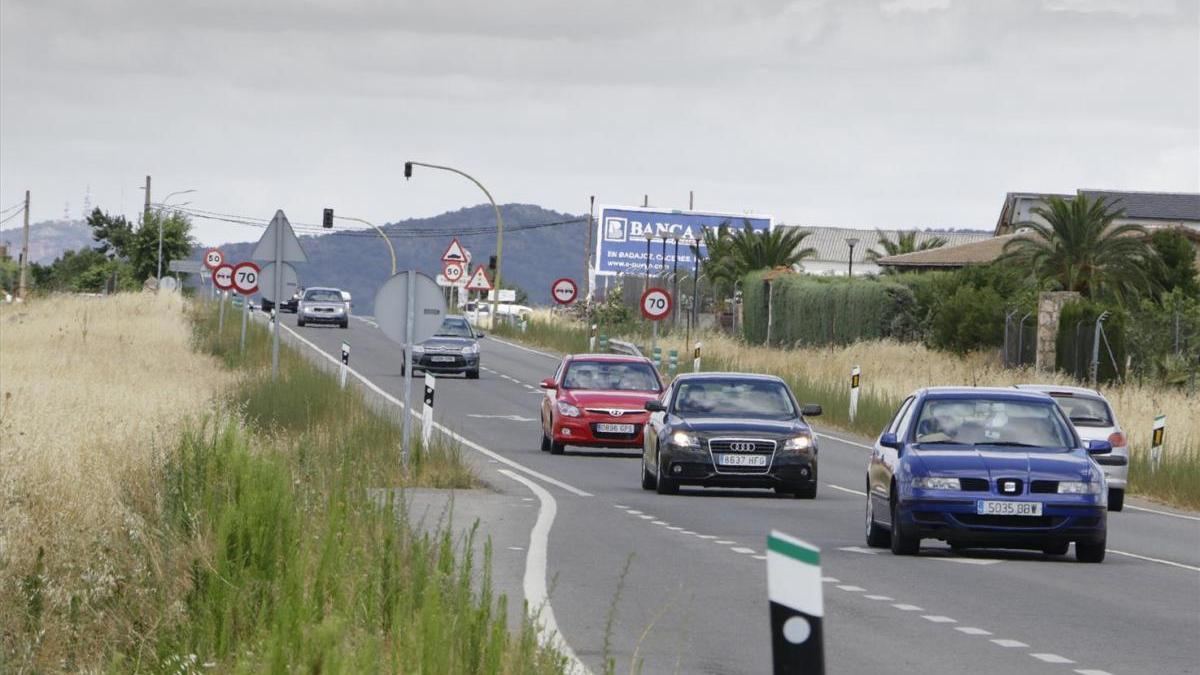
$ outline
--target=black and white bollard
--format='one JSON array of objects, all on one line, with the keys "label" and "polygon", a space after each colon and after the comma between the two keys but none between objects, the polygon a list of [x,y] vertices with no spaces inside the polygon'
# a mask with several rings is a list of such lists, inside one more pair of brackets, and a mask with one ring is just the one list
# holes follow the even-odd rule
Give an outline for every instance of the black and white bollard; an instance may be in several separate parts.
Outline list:
[{"label": "black and white bollard", "polygon": [[856,417],[859,397],[861,370],[858,365],[852,367],[850,383],[849,412],[849,417],[850,423],[854,421]]},{"label": "black and white bollard", "polygon": [[701,349],[702,343],[698,341],[695,344],[694,349],[693,368],[693,372],[699,372],[701,365]]},{"label": "black and white bollard", "polygon": [[422,413],[422,439],[423,447],[427,450],[429,449],[433,430],[433,412],[435,392],[435,377],[427,371],[424,378],[424,405]]},{"label": "black and white bollard", "polygon": [[344,389],[346,385],[350,355],[350,346],[348,342],[342,342],[341,347],[341,363],[339,371],[339,384],[340,388]]},{"label": "black and white bollard", "polygon": [[823,641],[823,596],[819,548],[777,531],[771,531],[767,543],[767,577],[771,624],[773,659],[773,672],[777,675],[823,675],[825,671]]}]

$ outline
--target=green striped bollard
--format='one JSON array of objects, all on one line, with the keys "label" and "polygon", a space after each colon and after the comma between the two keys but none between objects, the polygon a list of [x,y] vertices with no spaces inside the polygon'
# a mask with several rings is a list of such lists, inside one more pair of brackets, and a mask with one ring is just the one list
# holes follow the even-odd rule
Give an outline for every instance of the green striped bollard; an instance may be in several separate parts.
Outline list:
[{"label": "green striped bollard", "polygon": [[599,334],[599,353],[607,353],[609,349],[609,341],[608,336],[604,334]]},{"label": "green striped bollard", "polygon": [[652,349],[652,360],[656,369],[662,371],[662,354],[660,346],[655,345]]},{"label": "green striped bollard", "polygon": [[678,369],[678,350],[674,349],[669,350],[668,365],[668,375],[673,378],[676,374]]}]

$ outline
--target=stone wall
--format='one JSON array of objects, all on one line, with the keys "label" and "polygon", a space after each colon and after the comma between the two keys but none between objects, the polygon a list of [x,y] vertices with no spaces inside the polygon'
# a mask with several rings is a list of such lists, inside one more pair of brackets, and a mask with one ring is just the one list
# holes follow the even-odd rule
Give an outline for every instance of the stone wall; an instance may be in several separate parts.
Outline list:
[{"label": "stone wall", "polygon": [[1049,372],[1054,370],[1056,362],[1056,342],[1061,312],[1063,305],[1080,297],[1080,293],[1067,291],[1046,292],[1039,295],[1038,304],[1038,320],[1036,352],[1036,370],[1040,372]]}]

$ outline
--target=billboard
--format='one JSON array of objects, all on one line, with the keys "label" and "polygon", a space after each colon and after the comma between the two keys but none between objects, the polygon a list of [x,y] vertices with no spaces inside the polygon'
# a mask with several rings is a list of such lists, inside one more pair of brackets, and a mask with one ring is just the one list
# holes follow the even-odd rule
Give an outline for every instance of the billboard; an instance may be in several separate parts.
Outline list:
[{"label": "billboard", "polygon": [[[719,213],[673,210],[649,207],[600,206],[599,210],[595,273],[602,276],[613,276],[621,273],[642,274],[647,271],[647,234],[653,237],[649,247],[649,272],[672,271],[675,267],[675,242],[671,239],[677,236],[681,238],[678,248],[678,270],[692,272],[696,263],[691,248],[692,240],[702,240],[704,229],[716,229],[725,224],[732,229],[741,229],[747,221],[755,231],[770,230],[774,225],[770,215]],[[663,244],[664,235],[667,239],[664,253]],[[707,255],[702,245],[701,256]]]}]

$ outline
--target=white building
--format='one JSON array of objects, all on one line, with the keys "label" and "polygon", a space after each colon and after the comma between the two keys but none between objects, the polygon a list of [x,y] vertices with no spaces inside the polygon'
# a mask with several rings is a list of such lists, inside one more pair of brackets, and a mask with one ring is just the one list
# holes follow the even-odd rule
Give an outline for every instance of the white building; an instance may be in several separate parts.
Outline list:
[{"label": "white building", "polygon": [[[880,247],[881,233],[889,240],[895,242],[901,232],[907,231],[843,228],[839,227],[813,227],[785,225],[776,226],[803,230],[811,233],[801,241],[801,247],[816,249],[816,255],[803,261],[803,269],[806,274],[829,276],[846,276],[850,270],[850,248],[847,239],[857,240],[853,249],[853,276],[879,274],[882,268],[867,259],[869,252],[876,248],[881,255],[885,251]],[[937,237],[947,240],[945,246],[955,246],[991,238],[992,234],[986,231],[972,232],[945,232],[930,230],[917,231],[916,242],[918,246],[924,241]]]}]

